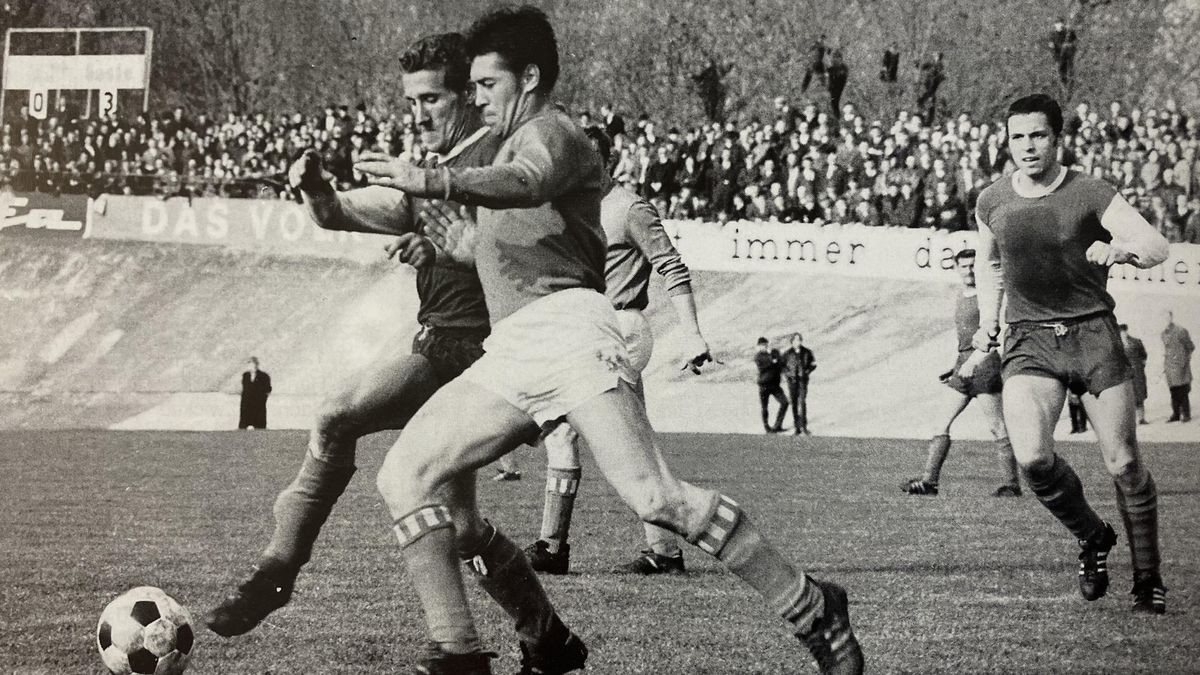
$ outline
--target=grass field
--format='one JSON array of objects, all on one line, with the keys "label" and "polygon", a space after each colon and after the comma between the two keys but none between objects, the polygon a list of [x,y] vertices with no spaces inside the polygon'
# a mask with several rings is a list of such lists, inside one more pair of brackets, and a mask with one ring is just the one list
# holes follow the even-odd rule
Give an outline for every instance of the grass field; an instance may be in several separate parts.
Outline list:
[{"label": "grass field", "polygon": [[[873,673],[1200,673],[1200,622],[1196,607],[1200,562],[1200,465],[1195,444],[1153,445],[1145,449],[1159,485],[1169,612],[1165,617],[1133,616],[1128,609],[1130,574],[1124,537],[1110,563],[1113,585],[1109,598],[1086,604],[1075,591],[1076,545],[1034,499],[994,500],[990,443],[956,444],[938,498],[906,497],[895,486],[919,467],[923,449],[919,442],[668,435],[661,441],[678,474],[736,496],[788,555],[817,574],[848,586],[856,627]],[[302,433],[72,432],[0,432],[0,578],[0,673],[99,673],[93,633],[99,611],[113,596],[134,585],[160,585],[199,615],[245,573],[269,535],[273,495],[291,478],[306,443]],[[573,532],[573,575],[544,579],[549,593],[592,650],[588,673],[814,673],[801,647],[749,589],[694,550],[686,551],[690,575],[666,579],[627,578],[606,573],[637,550],[639,533],[634,520],[588,464]],[[391,437],[385,433],[360,444],[361,472],[338,507],[291,603],[250,635],[227,642],[201,629],[190,673],[404,673],[423,636],[419,612],[372,478]],[[526,479],[518,483],[480,482],[481,503],[492,519],[521,544],[536,536],[542,498],[541,459],[522,456]],[[1077,468],[1098,511],[1117,520],[1112,490],[1093,445],[1064,444],[1061,449]],[[506,620],[475,588],[470,589],[486,644],[501,653],[496,673],[516,671],[516,649]]]}]

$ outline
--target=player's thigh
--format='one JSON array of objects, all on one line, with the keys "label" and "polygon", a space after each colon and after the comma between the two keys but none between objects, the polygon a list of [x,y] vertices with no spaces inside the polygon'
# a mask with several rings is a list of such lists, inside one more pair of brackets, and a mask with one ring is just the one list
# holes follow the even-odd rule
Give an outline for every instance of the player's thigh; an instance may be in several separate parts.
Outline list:
[{"label": "player's thigh", "polygon": [[408,352],[406,348],[382,351],[352,376],[342,380],[337,389],[325,398],[318,411],[318,426],[337,426],[363,434],[381,430],[402,428],[441,385],[431,363],[426,357]]},{"label": "player's thigh", "polygon": [[982,412],[990,430],[996,439],[1007,437],[1008,433],[1003,412],[1003,406],[1000,394],[980,394],[974,397],[975,404]]},{"label": "player's thigh", "polygon": [[412,418],[386,456],[377,479],[379,490],[395,515],[402,515],[436,497],[435,493],[447,480],[496,460],[536,434],[536,429],[529,416],[501,397],[461,377],[439,389]]},{"label": "player's thigh", "polygon": [[1130,380],[1123,383],[1104,390],[1098,395],[1084,394],[1081,399],[1088,418],[1100,444],[1107,470],[1113,475],[1121,473],[1126,466],[1139,460],[1136,442],[1136,405],[1133,384]]},{"label": "player's thigh", "polygon": [[1016,374],[1005,380],[1002,396],[1004,417],[1007,421],[1007,429],[1016,459],[1023,465],[1050,458],[1053,451],[1053,431],[1060,416],[1066,393],[1065,385],[1057,379],[1032,375]]},{"label": "player's thigh", "polygon": [[590,449],[601,472],[626,503],[643,518],[678,527],[688,525],[689,513],[706,500],[705,491],[677,480],[671,473],[654,443],[654,433],[642,405],[629,385],[622,381],[618,387],[590,399],[567,415],[567,419]]}]

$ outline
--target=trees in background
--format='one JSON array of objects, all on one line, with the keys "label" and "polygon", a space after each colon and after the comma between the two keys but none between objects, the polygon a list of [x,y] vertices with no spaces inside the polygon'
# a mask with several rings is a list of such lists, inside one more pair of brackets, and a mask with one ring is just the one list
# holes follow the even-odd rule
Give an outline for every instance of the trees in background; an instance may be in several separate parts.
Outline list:
[{"label": "trees in background", "polygon": [[[558,30],[565,67],[557,96],[571,107],[594,109],[609,100],[619,109],[682,123],[768,113],[775,95],[800,100],[799,83],[809,46],[818,33],[827,33],[830,46],[840,48],[852,75],[843,98],[873,117],[915,108],[921,63],[944,51],[944,80],[937,95],[941,110],[993,114],[1020,92],[1043,89],[1064,100],[1178,102],[1185,107],[1200,105],[1200,2],[1196,0],[1011,0],[1001,3],[972,0],[732,0],[703,4],[690,0],[542,0]],[[153,106],[241,112],[311,110],[329,103],[364,104],[379,111],[402,105],[396,58],[398,49],[423,33],[465,28],[471,18],[492,4],[484,0],[181,0],[169,4],[135,0],[80,3],[75,0],[6,0],[0,8],[0,26],[147,25],[155,30]],[[1056,17],[1065,19],[1078,36],[1069,86],[1046,44]],[[902,58],[898,83],[882,82],[875,74],[883,49],[894,41]]]}]

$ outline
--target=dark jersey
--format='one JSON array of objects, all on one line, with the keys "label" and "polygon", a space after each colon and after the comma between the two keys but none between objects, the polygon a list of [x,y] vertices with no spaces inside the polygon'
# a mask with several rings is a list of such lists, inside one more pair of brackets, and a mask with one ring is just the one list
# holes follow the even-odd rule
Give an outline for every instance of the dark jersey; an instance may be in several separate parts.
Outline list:
[{"label": "dark jersey", "polygon": [[[489,330],[490,322],[481,284],[476,270],[463,268],[448,261],[440,260],[417,270],[416,286],[420,302],[418,317],[421,324],[442,328]],[[486,133],[443,162],[448,167],[475,167],[490,166],[502,142],[494,134]],[[411,208],[419,208],[420,199]],[[419,219],[414,218],[420,232]],[[435,163],[426,161],[427,166]]]},{"label": "dark jersey", "polygon": [[1000,178],[982,192],[977,202],[977,216],[994,234],[999,252],[1007,301],[1006,318],[1008,323],[1069,319],[1112,310],[1115,304],[1106,288],[1108,269],[1088,262],[1085,256],[1087,249],[1096,241],[1111,242],[1112,236],[1099,222],[1117,192],[1105,182],[1068,169],[1063,182],[1049,194],[1034,198],[1021,197],[1013,189],[1010,175]]}]

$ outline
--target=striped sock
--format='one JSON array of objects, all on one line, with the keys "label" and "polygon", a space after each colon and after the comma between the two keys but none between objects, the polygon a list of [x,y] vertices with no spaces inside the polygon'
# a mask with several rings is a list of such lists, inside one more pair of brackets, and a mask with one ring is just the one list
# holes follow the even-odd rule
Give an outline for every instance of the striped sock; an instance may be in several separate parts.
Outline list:
[{"label": "striped sock", "polygon": [[1025,477],[1030,488],[1048,510],[1080,541],[1091,540],[1104,530],[1104,523],[1090,506],[1084,495],[1081,481],[1066,460],[1054,453],[1050,462],[1038,462],[1025,468]]},{"label": "striped sock", "polygon": [[796,634],[807,634],[815,620],[823,616],[824,604],[822,592],[808,576],[798,571],[766,540],[734,501],[723,495],[718,495],[712,513],[701,530],[688,537],[688,541],[719,559],[737,576],[760,593],[774,610],[794,627]]},{"label": "striped sock", "polygon": [[1009,439],[1006,437],[1001,439],[996,440],[996,454],[1001,470],[1001,474],[1006,484],[1015,486],[1019,486],[1019,471],[1017,462]]},{"label": "striped sock", "polygon": [[1114,477],[1117,501],[1129,542],[1133,569],[1137,572],[1158,572],[1160,563],[1156,485],[1149,471],[1139,462],[1120,475]]},{"label": "striped sock", "polygon": [[460,572],[456,563],[455,528],[448,509],[444,505],[436,504],[421,507],[396,520],[393,528],[401,546],[406,564],[424,611],[430,639],[447,653],[462,654],[482,651],[482,646],[471,616]]},{"label": "striped sock", "polygon": [[948,454],[951,444],[950,436],[944,433],[933,437],[930,442],[927,452],[927,460],[923,480],[936,485],[940,479],[940,472]]},{"label": "striped sock", "polygon": [[486,523],[486,532],[476,541],[473,550],[459,550],[459,556],[473,573],[480,586],[514,620],[516,630],[522,642],[534,646],[549,638],[565,634],[566,630],[544,590],[526,555],[509,539],[490,523]]},{"label": "striped sock", "polygon": [[568,538],[574,503],[580,483],[581,469],[577,468],[569,469],[547,468],[547,479],[540,539],[545,540],[551,553],[558,553]]}]

